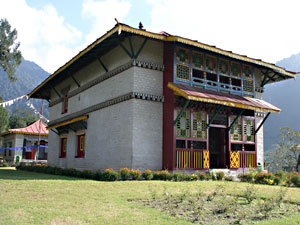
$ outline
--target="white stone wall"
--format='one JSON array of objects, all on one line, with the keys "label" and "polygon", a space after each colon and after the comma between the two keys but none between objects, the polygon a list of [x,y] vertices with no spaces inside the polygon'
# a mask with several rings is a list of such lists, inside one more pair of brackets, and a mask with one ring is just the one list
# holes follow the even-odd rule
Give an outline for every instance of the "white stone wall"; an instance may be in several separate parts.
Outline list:
[{"label": "white stone wall", "polygon": [[[48,165],[70,168],[100,170],[108,168],[113,168],[118,170],[123,167],[145,169],[161,169],[162,163],[162,103],[145,100],[132,99],[90,113],[87,122],[85,154],[85,158],[75,158],[77,147],[77,134],[70,130],[67,135],[67,151],[66,158],[59,158],[60,152],[60,137],[52,131],[49,132],[49,140]],[[163,95],[163,89],[162,83],[163,79],[163,72],[139,67],[132,67],[70,98],[69,101],[68,113],[61,114],[62,103],[50,107],[50,121],[79,111],[91,106],[130,92],[137,92],[154,95]],[[163,63],[163,46],[161,42],[153,41],[149,40],[145,46],[138,59],[161,64]],[[123,50],[117,47],[101,58],[106,66],[111,70],[131,60]],[[73,76],[83,84],[105,73],[99,63],[94,61]],[[70,85],[70,92],[76,88],[74,81],[69,79],[56,86],[58,90]],[[142,38],[132,38],[135,54],[143,41]],[[130,50],[128,40],[124,40],[124,44]],[[55,93],[52,91],[53,100],[57,98]]]}]

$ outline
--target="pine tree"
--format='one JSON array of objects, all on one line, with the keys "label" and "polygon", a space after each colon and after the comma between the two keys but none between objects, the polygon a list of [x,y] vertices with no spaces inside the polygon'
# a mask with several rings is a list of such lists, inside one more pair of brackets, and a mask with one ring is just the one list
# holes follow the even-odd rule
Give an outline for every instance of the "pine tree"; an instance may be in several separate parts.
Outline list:
[{"label": "pine tree", "polygon": [[[6,130],[8,126],[9,122],[9,116],[8,112],[4,107],[0,106],[0,133]],[[2,98],[0,96],[0,103],[2,102]],[[1,145],[0,147],[1,149]]]},{"label": "pine tree", "polygon": [[16,29],[11,30],[11,27],[8,21],[5,18],[0,20],[0,67],[2,67],[7,74],[8,78],[12,81],[16,81],[16,79],[14,76],[15,71],[17,66],[21,63],[22,56],[20,50],[18,50],[20,43],[16,42],[17,38],[17,33]]}]

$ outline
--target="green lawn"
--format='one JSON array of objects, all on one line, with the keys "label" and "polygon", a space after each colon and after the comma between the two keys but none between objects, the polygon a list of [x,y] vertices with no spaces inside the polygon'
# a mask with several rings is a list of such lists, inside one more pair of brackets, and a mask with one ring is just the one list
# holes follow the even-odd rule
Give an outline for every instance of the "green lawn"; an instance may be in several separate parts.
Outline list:
[{"label": "green lawn", "polygon": [[[186,182],[142,181],[131,181],[103,182],[50,175],[21,171],[17,171],[13,168],[0,168],[0,224],[107,224],[192,224],[184,220],[169,216],[165,213],[155,209],[146,207],[135,203],[135,200],[151,198],[151,193],[155,192],[162,196],[164,192],[172,193],[191,192],[198,190],[205,192],[209,192],[217,186],[221,184],[225,186],[225,193],[232,194],[242,193],[248,184],[244,183],[208,181]],[[279,187],[263,185],[256,185],[257,195],[261,197],[271,197],[275,192],[279,190]],[[300,214],[294,216],[277,220],[269,220],[258,224],[300,224]],[[288,188],[285,200],[300,204],[300,188]]]}]

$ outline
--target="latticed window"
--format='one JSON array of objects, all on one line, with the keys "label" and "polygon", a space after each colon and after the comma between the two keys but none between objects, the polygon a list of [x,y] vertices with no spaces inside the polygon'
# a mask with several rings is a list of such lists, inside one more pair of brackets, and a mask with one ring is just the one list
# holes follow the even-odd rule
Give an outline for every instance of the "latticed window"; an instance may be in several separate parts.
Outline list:
[{"label": "latticed window", "polygon": [[252,80],[253,76],[252,67],[248,65],[243,65],[243,76],[246,78],[251,78]]},{"label": "latticed window", "polygon": [[194,52],[192,52],[192,66],[197,68],[200,69],[204,69],[204,55],[200,53]]},{"label": "latticed window", "polygon": [[252,119],[244,118],[244,138],[243,136],[244,142],[254,142],[255,140],[255,134],[254,119]]},{"label": "latticed window", "polygon": [[231,62],[231,75],[237,77],[241,77],[241,66],[240,64],[235,62]]},{"label": "latticed window", "polygon": [[230,74],[230,69],[229,62],[228,60],[220,59],[219,62],[219,70],[221,74],[228,75]]},{"label": "latticed window", "polygon": [[180,47],[176,48],[176,60],[183,63],[188,64],[190,63],[190,53],[189,53],[190,51],[189,50],[184,48],[178,48]]},{"label": "latticed window", "polygon": [[193,119],[192,136],[193,138],[206,139],[206,121],[207,116],[205,112],[193,112],[192,115],[193,115]]},{"label": "latticed window", "polygon": [[213,56],[207,55],[206,56],[206,69],[209,71],[213,72],[217,72],[217,58]]},{"label": "latticed window", "polygon": [[[177,120],[176,129],[176,136],[179,137],[183,137],[187,138],[190,137],[191,128],[190,127],[190,111],[186,110],[181,114],[181,115],[178,121]],[[180,111],[178,108],[177,112],[177,116],[180,112]]]},{"label": "latticed window", "polygon": [[179,64],[177,64],[176,67],[176,77],[180,79],[189,80],[190,80],[190,67],[185,65]]},{"label": "latticed window", "polygon": [[243,80],[243,90],[246,92],[251,92],[252,94],[253,90],[253,81],[251,80]]},{"label": "latticed window", "polygon": [[[231,141],[242,141],[242,119],[240,116],[233,125],[230,130],[230,137]],[[230,121],[233,122],[236,117],[237,116],[230,116]]]}]

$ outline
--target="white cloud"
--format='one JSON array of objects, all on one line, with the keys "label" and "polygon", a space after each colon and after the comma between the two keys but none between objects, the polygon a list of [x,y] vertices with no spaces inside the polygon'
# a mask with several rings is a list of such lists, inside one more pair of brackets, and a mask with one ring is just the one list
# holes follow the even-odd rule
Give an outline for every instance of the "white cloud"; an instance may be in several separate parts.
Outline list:
[{"label": "white cloud", "polygon": [[83,4],[82,11],[82,15],[87,18],[92,22],[92,28],[89,33],[85,35],[85,47],[103,35],[109,30],[116,24],[115,18],[117,18],[119,22],[122,22],[129,12],[131,7],[130,1],[110,0],[100,1],[90,0],[86,0]]},{"label": "white cloud", "polygon": [[65,22],[63,17],[58,15],[57,11],[52,5],[48,5],[38,10],[28,6],[25,0],[12,0],[8,1],[2,2],[0,9],[0,16],[7,18],[12,27],[17,29],[18,33],[18,40],[21,44],[20,49],[25,59],[28,59],[35,62],[49,72],[52,72],[56,70],[77,53],[74,47],[82,38],[82,35],[80,31]]},{"label": "white cloud", "polygon": [[299,14],[300,2],[296,0],[263,0],[265,1],[257,0],[246,1],[234,0],[185,0],[187,1],[177,0],[170,1],[166,0],[147,0],[152,5],[150,30],[158,32],[164,30],[169,33],[200,41],[207,44],[214,45],[223,49],[246,55],[250,57],[259,58],[269,62],[275,62],[281,59],[300,52],[300,37]]}]

